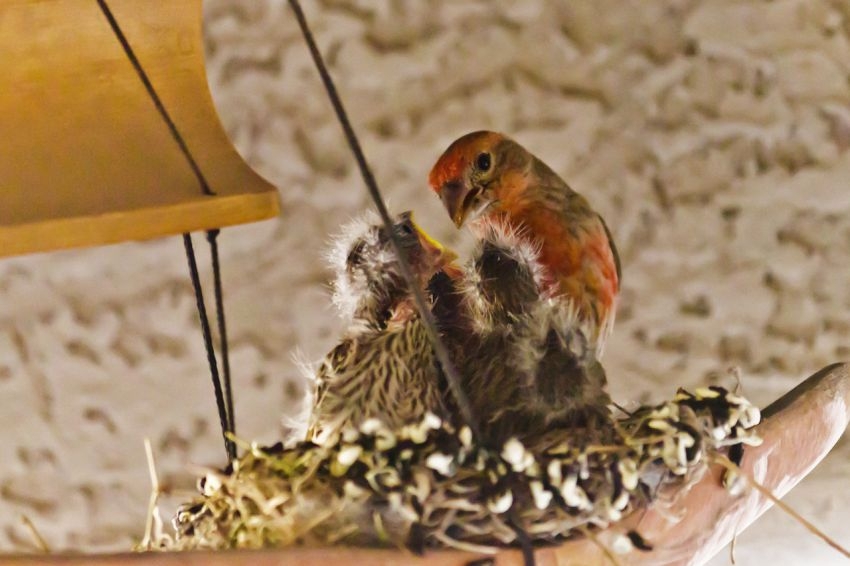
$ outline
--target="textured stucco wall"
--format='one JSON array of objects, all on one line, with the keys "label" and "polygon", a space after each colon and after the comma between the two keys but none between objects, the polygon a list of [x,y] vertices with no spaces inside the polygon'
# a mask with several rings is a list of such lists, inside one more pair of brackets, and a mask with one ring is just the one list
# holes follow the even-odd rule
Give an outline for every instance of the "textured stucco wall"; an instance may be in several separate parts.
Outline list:
[{"label": "textured stucco wall", "polygon": [[[850,2],[846,0],[606,0],[498,2],[326,0],[305,6],[380,183],[396,209],[414,208],[421,223],[451,244],[461,241],[424,185],[430,164],[449,141],[469,130],[484,127],[508,132],[554,167],[607,217],[624,260],[624,288],[618,324],[605,357],[615,398],[647,400],[670,396],[676,387],[723,379],[729,365],[740,366],[747,395],[764,404],[828,362],[850,358]],[[149,489],[141,438],[152,438],[163,478],[186,488],[189,464],[219,463],[222,449],[181,243],[174,239],[0,261],[0,551],[27,550],[31,541],[17,519],[24,512],[55,548],[125,549],[141,533]],[[268,442],[280,435],[280,416],[296,408],[303,389],[290,356],[297,346],[311,359],[324,354],[338,329],[324,285],[327,275],[319,256],[329,233],[368,205],[365,192],[284,0],[206,1],[209,81],[223,121],[244,158],[281,189],[284,213],[278,221],[225,230],[221,238],[240,434]],[[849,448],[847,440],[787,500],[845,543],[850,544]],[[837,556],[775,509],[739,540],[738,563],[831,563]]]}]

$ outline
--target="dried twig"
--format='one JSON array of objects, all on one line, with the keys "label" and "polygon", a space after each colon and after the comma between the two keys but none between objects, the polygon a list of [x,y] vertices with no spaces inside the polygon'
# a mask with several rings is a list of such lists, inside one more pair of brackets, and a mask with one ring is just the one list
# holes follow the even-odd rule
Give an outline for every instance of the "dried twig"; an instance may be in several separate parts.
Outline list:
[{"label": "dried twig", "polygon": [[734,463],[725,456],[721,454],[717,454],[713,460],[722,466],[732,473],[737,474],[746,479],[748,483],[762,495],[798,522],[811,533],[819,538],[847,558],[850,558],[850,551],[841,545],[785,503],[769,489],[755,480],[750,474]]},{"label": "dried twig", "polygon": [[41,535],[29,517],[25,514],[21,514],[20,519],[24,526],[29,532],[36,547],[44,554],[50,554],[50,548],[46,541]]},{"label": "dried twig", "polygon": [[144,438],[144,444],[151,486],[151,490],[146,521],[145,534],[139,545],[141,549],[151,550],[155,539],[154,528],[158,513],[157,506],[161,490],[156,469],[156,465],[151,443],[149,438]]}]

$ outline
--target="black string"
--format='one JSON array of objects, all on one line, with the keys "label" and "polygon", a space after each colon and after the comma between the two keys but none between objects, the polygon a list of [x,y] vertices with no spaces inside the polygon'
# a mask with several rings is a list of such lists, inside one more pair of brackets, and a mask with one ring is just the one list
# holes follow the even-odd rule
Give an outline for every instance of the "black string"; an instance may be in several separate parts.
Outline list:
[{"label": "black string", "polygon": [[192,282],[195,294],[202,332],[207,349],[208,362],[213,376],[213,384],[216,403],[219,408],[219,416],[228,458],[232,461],[236,456],[235,445],[226,432],[229,430],[227,410],[223,410],[225,406],[222,388],[220,383],[216,358],[212,346],[212,337],[201,288],[199,275],[192,242],[191,235],[186,232],[183,237]]},{"label": "black string", "polygon": [[214,296],[220,342],[220,350],[222,361],[223,391],[226,404],[229,432],[235,435],[235,418],[233,396],[231,384],[231,376],[229,354],[229,346],[227,336],[223,295],[223,289],[217,240],[220,230],[216,229],[207,232],[207,238],[210,247],[212,267],[214,279]]},{"label": "black string", "polygon": [[99,6],[107,20],[114,34],[120,43],[127,57],[130,61],[162,118],[168,127],[172,136],[177,143],[181,151],[188,162],[198,181],[204,194],[211,195],[216,194],[209,186],[204,176],[189,150],[187,145],[161,100],[115,18],[105,0],[97,0]]},{"label": "black string", "polygon": [[521,525],[521,523],[518,519],[518,515],[515,511],[511,511],[511,517],[508,522],[508,526],[514,531],[521,550],[524,566],[536,566],[535,551],[530,537],[525,529]]},{"label": "black string", "polygon": [[412,292],[418,310],[438,361],[442,367],[451,391],[456,401],[462,417],[477,439],[481,438],[479,428],[467,399],[460,386],[460,378],[438,333],[434,317],[429,308],[423,293],[413,277],[396,235],[392,227],[392,222],[381,194],[343,105],[318,49],[298,0],[288,0],[295,15],[337,117],[343,129],[349,146],[355,158],[370,195],[381,217],[397,257],[401,272]]},{"label": "black string", "polygon": [[[217,240],[219,229],[207,231],[207,238],[210,244],[211,257],[214,276],[216,312],[221,344],[224,374],[224,392],[222,388],[207,314],[204,304],[203,293],[190,234],[183,234],[185,248],[198,309],[214,392],[227,454],[231,462],[236,456],[235,445],[227,434],[235,432],[235,427],[228,347],[227,341]],[[213,197],[216,193],[211,188],[154,87],[105,0],[96,0],[100,8],[156,108],[193,172],[204,194]]]}]

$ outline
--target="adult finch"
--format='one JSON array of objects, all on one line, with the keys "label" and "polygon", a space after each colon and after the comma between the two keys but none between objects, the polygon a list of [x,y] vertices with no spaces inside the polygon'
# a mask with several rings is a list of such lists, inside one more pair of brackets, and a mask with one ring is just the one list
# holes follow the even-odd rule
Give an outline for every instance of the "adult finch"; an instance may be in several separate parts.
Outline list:
[{"label": "adult finch", "polygon": [[[550,168],[516,142],[501,134],[489,131],[477,131],[460,137],[448,147],[432,168],[429,180],[432,188],[440,197],[453,222],[459,227],[467,221],[489,220],[503,222],[539,247],[539,258],[546,271],[546,293],[563,296],[571,300],[580,319],[592,325],[591,338],[600,354],[613,325],[621,277],[618,255],[610,233],[602,218],[591,207],[585,198],[574,191]],[[474,231],[477,222],[471,222]]]}]

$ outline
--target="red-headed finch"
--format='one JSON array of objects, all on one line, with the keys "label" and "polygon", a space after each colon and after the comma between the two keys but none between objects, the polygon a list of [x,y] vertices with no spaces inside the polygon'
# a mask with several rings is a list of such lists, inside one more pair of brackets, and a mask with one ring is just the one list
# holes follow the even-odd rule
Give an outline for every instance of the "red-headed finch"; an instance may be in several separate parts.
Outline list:
[{"label": "red-headed finch", "polygon": [[564,296],[571,300],[580,319],[593,325],[591,340],[600,354],[613,325],[620,282],[619,258],[609,231],[600,215],[595,212],[584,197],[574,191],[550,168],[516,142],[501,134],[488,131],[477,131],[463,136],[451,144],[433,166],[429,179],[431,187],[440,197],[453,222],[459,227],[468,221],[489,220],[503,222],[539,247],[539,260],[547,271],[546,292]]}]

